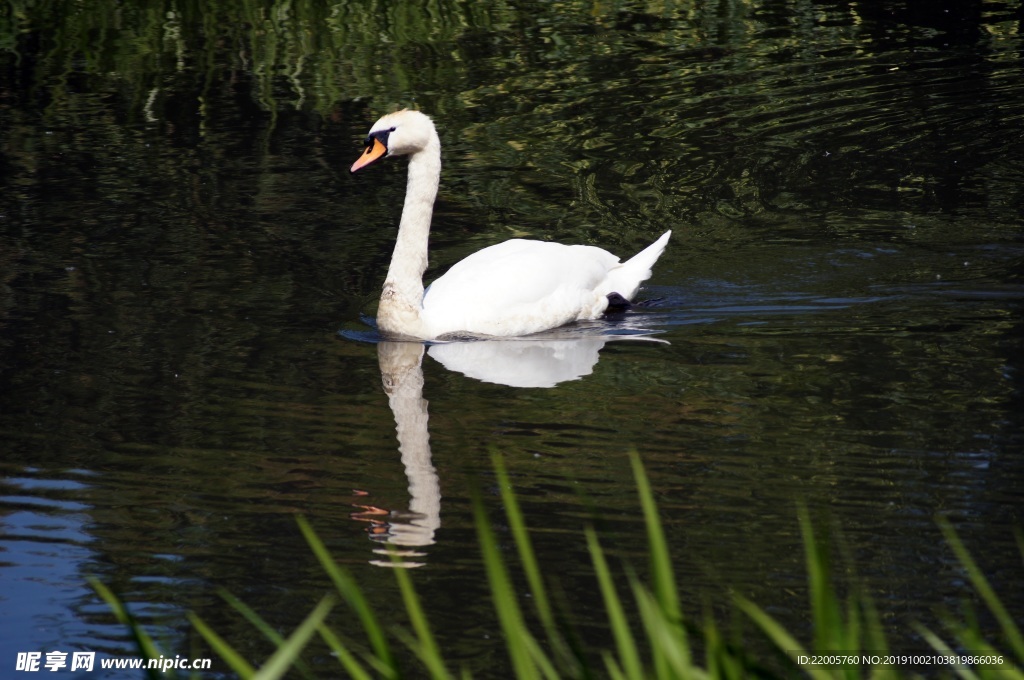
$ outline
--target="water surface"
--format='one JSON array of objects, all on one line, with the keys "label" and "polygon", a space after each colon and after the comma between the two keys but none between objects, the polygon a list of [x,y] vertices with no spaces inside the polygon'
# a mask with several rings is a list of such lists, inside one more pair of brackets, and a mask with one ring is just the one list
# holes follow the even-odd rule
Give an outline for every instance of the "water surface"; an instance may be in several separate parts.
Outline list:
[{"label": "water surface", "polygon": [[[400,599],[381,547],[400,544],[445,650],[479,677],[505,677],[506,662],[479,558],[468,498],[477,486],[498,515],[489,454],[500,451],[514,477],[542,561],[595,645],[606,642],[581,529],[595,522],[614,557],[644,568],[644,537],[626,452],[636,449],[650,472],[691,614],[740,592],[804,635],[807,611],[797,508],[802,503],[836,534],[882,614],[896,651],[923,650],[910,623],[941,627],[940,610],[971,596],[934,520],[944,515],[961,534],[1012,613],[1024,611],[1013,530],[1021,524],[1022,442],[1024,99],[1020,3],[858,3],[731,3],[496,4],[485,11],[443,2],[436,13],[344,3],[321,9],[175,3],[155,13],[108,3],[103,11],[65,12],[45,4],[3,25],[0,226],[0,664],[22,651],[60,649],[131,655],[130,640],[86,582],[91,574],[111,586],[173,654],[211,656],[183,617],[195,611],[254,662],[270,649],[217,594],[226,588],[283,631],[295,626],[329,586],[295,525],[304,514],[390,622],[402,623]],[[445,146],[428,278],[477,248],[514,236],[596,244],[626,256],[672,227],[673,239],[643,294],[654,302],[623,317],[528,343],[420,348],[379,345],[368,322],[389,259],[405,184],[401,162],[349,177],[346,170],[375,117],[397,106],[417,106],[435,116]],[[350,617],[338,610],[331,624],[356,637]],[[310,663],[329,678],[334,662],[319,654]],[[641,328],[658,341],[616,337]]]}]

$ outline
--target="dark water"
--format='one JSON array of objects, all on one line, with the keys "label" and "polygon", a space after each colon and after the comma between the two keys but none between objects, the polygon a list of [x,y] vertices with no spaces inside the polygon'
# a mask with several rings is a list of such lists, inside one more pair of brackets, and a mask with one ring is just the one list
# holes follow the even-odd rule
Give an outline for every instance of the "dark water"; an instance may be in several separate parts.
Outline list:
[{"label": "dark water", "polygon": [[[722,3],[496,4],[488,10],[437,2],[431,10],[352,3],[314,9],[227,3],[67,9],[46,3],[3,19],[0,79],[0,665],[11,670],[17,651],[90,650],[109,656],[132,655],[131,642],[84,579],[92,574],[117,591],[172,654],[212,656],[183,618],[194,611],[256,663],[271,649],[217,594],[225,588],[285,632],[296,626],[329,586],[297,529],[295,515],[306,515],[388,622],[404,623],[383,543],[399,543],[446,652],[480,677],[505,677],[505,658],[480,564],[468,498],[479,484],[497,514],[489,453],[500,451],[514,476],[543,565],[585,622],[597,618],[596,592],[581,530],[595,520],[612,554],[642,567],[645,543],[626,452],[638,450],[652,478],[691,614],[740,592],[805,636],[807,612],[797,506],[834,528],[887,624],[894,651],[923,650],[911,622],[941,628],[941,612],[971,595],[934,521],[951,520],[1016,619],[1024,613],[1015,530],[1021,523],[1024,453],[1022,385],[1024,282],[1024,8],[1020,2],[857,3],[736,2]],[[476,248],[514,236],[592,243],[627,256],[670,227],[675,234],[644,294],[657,302],[597,329],[624,334],[647,327],[662,341],[595,337],[593,324],[540,342],[433,347],[376,345],[367,322],[387,266],[404,188],[401,162],[349,178],[347,171],[372,120],[399,104],[433,113],[443,137],[445,166],[432,241],[432,275]],[[607,639],[599,624],[582,629],[595,645]],[[310,662],[329,678],[334,662],[321,655]],[[358,635],[340,609],[331,625]]]}]

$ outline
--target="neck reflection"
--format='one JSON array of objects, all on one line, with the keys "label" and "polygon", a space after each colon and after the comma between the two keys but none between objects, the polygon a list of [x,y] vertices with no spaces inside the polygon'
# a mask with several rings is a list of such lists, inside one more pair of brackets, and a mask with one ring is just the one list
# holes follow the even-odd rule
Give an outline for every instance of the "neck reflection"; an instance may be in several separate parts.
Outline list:
[{"label": "neck reflection", "polygon": [[395,420],[399,450],[407,479],[410,499],[407,511],[390,510],[364,504],[352,517],[370,523],[369,533],[372,540],[385,544],[373,551],[383,556],[370,562],[382,566],[419,567],[427,553],[422,549],[435,543],[435,534],[440,527],[441,493],[439,476],[432,462],[428,424],[428,403],[423,397],[424,382],[422,360],[425,352],[448,369],[481,381],[523,388],[550,388],[564,381],[579,379],[591,373],[598,360],[601,348],[610,340],[653,340],[647,335],[561,334],[524,339],[492,340],[425,345],[418,342],[381,341],[378,345],[378,357],[383,386]]}]

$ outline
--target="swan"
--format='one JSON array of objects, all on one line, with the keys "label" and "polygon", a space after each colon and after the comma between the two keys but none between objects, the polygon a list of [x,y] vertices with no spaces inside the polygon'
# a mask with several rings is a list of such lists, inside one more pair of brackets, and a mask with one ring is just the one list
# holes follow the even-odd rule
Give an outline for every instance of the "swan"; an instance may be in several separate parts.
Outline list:
[{"label": "swan", "polygon": [[406,193],[394,250],[379,303],[377,318],[378,330],[389,339],[440,340],[470,337],[522,336],[562,326],[573,321],[599,318],[609,307],[628,304],[665,248],[672,231],[667,231],[653,243],[626,262],[598,247],[519,239],[513,239],[479,250],[457,263],[424,290],[422,278],[427,267],[428,239],[441,170],[441,145],[432,119],[419,111],[406,109],[382,116],[370,129],[363,152],[351,167],[352,174],[383,158],[409,155]]}]

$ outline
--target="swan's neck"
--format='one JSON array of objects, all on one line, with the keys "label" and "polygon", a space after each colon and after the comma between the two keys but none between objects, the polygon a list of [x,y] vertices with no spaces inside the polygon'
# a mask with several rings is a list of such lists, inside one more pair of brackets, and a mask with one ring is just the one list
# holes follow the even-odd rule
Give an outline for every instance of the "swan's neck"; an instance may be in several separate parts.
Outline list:
[{"label": "swan's neck", "polygon": [[433,206],[437,193],[441,167],[440,142],[434,134],[426,147],[410,156],[406,194],[396,242],[378,310],[378,327],[388,334],[423,337],[421,313],[424,290],[422,278],[428,263],[428,242]]}]

